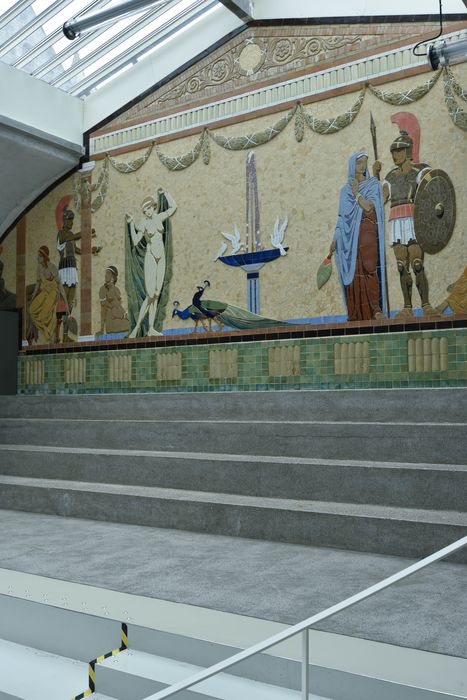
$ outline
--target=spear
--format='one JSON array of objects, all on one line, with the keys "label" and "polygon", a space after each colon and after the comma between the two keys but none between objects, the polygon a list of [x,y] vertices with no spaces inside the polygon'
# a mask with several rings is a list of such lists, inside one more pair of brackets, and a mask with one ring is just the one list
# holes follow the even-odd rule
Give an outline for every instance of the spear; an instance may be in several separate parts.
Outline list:
[{"label": "spear", "polygon": [[[377,142],[376,127],[376,125],[372,114],[370,111],[370,129],[372,138],[374,154],[375,160],[378,160]],[[380,178],[380,174],[378,172],[377,176],[379,180]]]},{"label": "spear", "polygon": [[[375,160],[378,161],[377,137],[376,130],[376,125],[372,114],[370,111],[370,128],[372,139]],[[385,281],[385,285],[386,299],[388,318],[390,318],[390,306],[389,299],[388,282],[387,269],[386,258],[384,261]],[[376,176],[380,181],[380,173],[378,172]]]}]

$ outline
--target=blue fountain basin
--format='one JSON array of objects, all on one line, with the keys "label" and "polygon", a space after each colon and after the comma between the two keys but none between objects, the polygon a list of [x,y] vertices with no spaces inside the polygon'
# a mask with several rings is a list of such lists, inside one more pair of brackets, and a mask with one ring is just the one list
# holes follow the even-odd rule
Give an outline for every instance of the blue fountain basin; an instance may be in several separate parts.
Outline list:
[{"label": "blue fountain basin", "polygon": [[[275,260],[280,257],[280,250],[275,248],[274,249],[252,252],[220,257],[219,260],[227,265],[235,267],[241,267],[253,265],[261,265]],[[288,251],[289,247],[285,247],[284,250]]]}]

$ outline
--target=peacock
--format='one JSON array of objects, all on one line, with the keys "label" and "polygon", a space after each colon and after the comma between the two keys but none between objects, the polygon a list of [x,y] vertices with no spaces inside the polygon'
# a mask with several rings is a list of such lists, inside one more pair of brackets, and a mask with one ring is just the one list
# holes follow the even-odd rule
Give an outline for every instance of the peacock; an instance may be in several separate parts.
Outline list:
[{"label": "peacock", "polygon": [[212,330],[212,324],[213,318],[218,323],[220,331],[225,326],[240,330],[257,328],[280,327],[291,325],[286,322],[260,316],[240,307],[235,306],[222,301],[210,300],[203,300],[202,296],[206,288],[210,286],[209,280],[205,280],[202,286],[197,286],[197,290],[193,296],[192,301],[192,305],[182,310],[179,309],[180,303],[175,300],[172,317],[178,316],[184,320],[191,318],[195,323],[195,333],[199,324],[207,331],[206,321],[208,322],[209,330]]}]

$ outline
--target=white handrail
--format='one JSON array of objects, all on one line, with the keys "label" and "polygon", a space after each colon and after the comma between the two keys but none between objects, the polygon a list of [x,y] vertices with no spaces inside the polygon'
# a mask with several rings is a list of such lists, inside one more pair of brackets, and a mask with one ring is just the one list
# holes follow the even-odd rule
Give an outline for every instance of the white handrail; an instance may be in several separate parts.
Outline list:
[{"label": "white handrail", "polygon": [[[193,675],[186,680],[178,682],[144,699],[147,700],[163,700],[206,680],[259,653],[263,652],[279,643],[284,642],[299,633],[307,630],[313,625],[331,617],[340,612],[372,596],[398,582],[414,574],[432,564],[467,546],[467,535],[444,548],[370,587],[311,617],[271,637],[266,640],[236,654],[229,658]],[[308,665],[308,657],[305,664]]]}]

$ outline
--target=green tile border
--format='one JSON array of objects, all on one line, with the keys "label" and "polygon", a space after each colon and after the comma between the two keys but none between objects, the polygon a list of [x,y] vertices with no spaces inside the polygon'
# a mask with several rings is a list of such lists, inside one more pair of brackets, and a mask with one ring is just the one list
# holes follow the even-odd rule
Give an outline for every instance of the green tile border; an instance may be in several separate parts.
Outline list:
[{"label": "green tile border", "polygon": [[[40,354],[40,359],[45,362],[45,384],[25,386],[26,362],[36,362],[39,358],[21,354],[18,360],[18,394],[57,394],[90,393],[230,391],[305,389],[389,388],[447,386],[467,386],[467,328],[350,336],[335,336],[225,343],[221,346],[208,344],[179,346],[176,351],[182,355],[182,377],[175,380],[158,380],[156,369],[156,355],[175,352],[173,347],[161,348],[148,347],[119,350]],[[447,338],[448,364],[445,371],[409,371],[408,350],[409,339]],[[370,371],[365,374],[334,374],[334,347],[336,343],[354,343],[369,342]],[[268,350],[272,347],[285,347],[292,345],[300,345],[300,376],[269,376]],[[238,376],[234,378],[218,379],[209,378],[209,353],[211,349],[219,350],[238,349]],[[115,353],[132,356],[132,381],[110,381],[108,377],[108,357]],[[86,384],[66,384],[64,380],[64,362],[70,357],[86,357]]]}]

